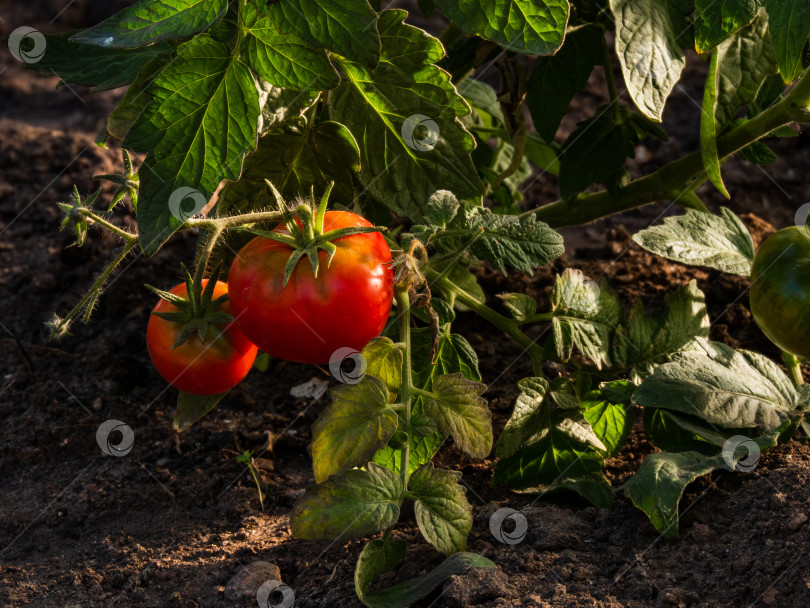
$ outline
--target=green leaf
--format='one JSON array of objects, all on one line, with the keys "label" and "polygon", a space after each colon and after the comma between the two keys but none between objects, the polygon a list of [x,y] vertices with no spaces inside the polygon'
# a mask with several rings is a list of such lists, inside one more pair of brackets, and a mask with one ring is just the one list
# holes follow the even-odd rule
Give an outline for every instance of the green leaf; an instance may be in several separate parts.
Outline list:
[{"label": "green leaf", "polygon": [[182,431],[186,429],[213,409],[228,392],[212,395],[196,395],[180,391],[178,394],[177,407],[174,415],[173,426],[176,431]]},{"label": "green leaf", "polygon": [[106,48],[121,48],[147,46],[163,40],[187,37],[207,29],[219,21],[226,13],[229,3],[225,0],[163,0],[156,2],[149,0],[141,0],[95,26],[73,35],[71,41],[95,45]]},{"label": "green leaf", "polygon": [[366,374],[381,380],[391,393],[395,395],[399,392],[402,382],[403,348],[401,344],[396,344],[388,337],[378,337],[372,339],[363,349],[361,353],[367,363]]},{"label": "green leaf", "polygon": [[578,478],[569,478],[563,479],[545,488],[543,494],[561,490],[573,491],[598,508],[603,509],[608,509],[612,507],[615,502],[615,496],[613,488],[603,473],[599,472],[595,472]]},{"label": "green leaf", "polygon": [[466,33],[496,42],[507,50],[533,55],[552,55],[562,45],[569,14],[569,5],[567,0],[481,0],[462,2],[447,0],[436,0],[435,4],[449,20]]},{"label": "green leaf", "polygon": [[435,421],[441,432],[452,437],[460,449],[472,457],[482,459],[491,451],[493,438],[491,417],[486,400],[480,396],[486,389],[486,385],[468,380],[460,373],[439,376],[432,382],[432,396],[425,401],[425,413]]},{"label": "green leaf", "polygon": [[529,109],[536,130],[545,141],[552,141],[574,95],[584,89],[594,66],[602,64],[604,31],[600,26],[588,25],[569,32],[561,49],[554,55],[537,58],[528,85],[526,104]]},{"label": "green leaf", "polygon": [[525,322],[535,315],[537,310],[537,303],[535,299],[525,294],[517,293],[497,294],[509,312],[511,317],[518,322]]},{"label": "green leaf", "polygon": [[633,240],[643,248],[665,258],[688,265],[707,266],[727,273],[749,276],[754,256],[754,248],[752,239],[747,229],[737,216],[727,208],[721,208],[720,216],[689,209],[683,215],[665,218],[663,224],[640,231],[633,236]]},{"label": "green leaf", "polygon": [[497,457],[504,458],[512,455],[533,435],[541,430],[543,422],[542,417],[544,413],[541,408],[549,387],[548,382],[542,377],[530,377],[517,381],[520,392],[516,400],[513,412],[498,438],[496,453]]},{"label": "green leaf", "polygon": [[382,53],[379,66],[373,70],[363,65],[343,59],[337,60],[345,77],[344,82],[329,94],[329,113],[331,118],[347,126],[356,138],[362,153],[362,162],[359,177],[368,192],[393,212],[414,219],[421,219],[430,196],[438,189],[449,189],[462,198],[479,199],[483,188],[469,155],[476,145],[473,138],[458,118],[470,114],[470,108],[451,83],[448,74],[434,65],[444,54],[441,43],[421,30],[403,23],[406,11],[388,9],[380,15],[379,28],[382,41]]},{"label": "green leaf", "polygon": [[637,472],[624,487],[626,493],[636,507],[644,511],[658,532],[667,538],[675,538],[678,534],[678,503],[686,486],[697,478],[725,465],[721,456],[706,456],[698,452],[662,453],[649,454],[643,462]]},{"label": "green leaf", "polygon": [[482,120],[483,126],[490,128],[503,125],[504,119],[501,105],[497,97],[497,92],[488,84],[470,77],[468,77],[460,82],[457,87],[458,91],[476,111],[476,112]]},{"label": "green leaf", "polygon": [[759,9],[759,0],[696,0],[695,29],[695,48],[698,53],[707,53],[729,38],[738,31],[752,22],[756,16]]},{"label": "green leaf", "polygon": [[717,147],[718,124],[715,117],[717,104],[719,73],[718,60],[720,55],[719,50],[712,54],[709,70],[704,89],[704,95],[701,112],[700,131],[701,158],[708,177],[712,183],[723,196],[729,200],[730,196],[723,182]]},{"label": "green leaf", "polygon": [[643,414],[643,421],[646,437],[657,447],[666,451],[685,451],[689,449],[702,452],[715,451],[712,446],[723,447],[731,432],[721,432],[714,426],[697,417],[662,409],[645,408]]},{"label": "green leaf", "polygon": [[99,48],[76,43],[69,40],[70,35],[45,35],[46,44],[44,56],[35,63],[25,63],[25,67],[46,76],[58,76],[62,79],[59,84],[68,83],[94,87],[94,92],[120,87],[133,82],[142,66],[157,58],[167,58],[173,48],[167,43],[159,43],[143,49],[130,49]]},{"label": "green leaf", "polygon": [[262,12],[272,22],[283,35],[293,35],[317,47],[325,49],[369,67],[374,67],[380,59],[381,46],[378,31],[377,14],[366,0],[286,0],[282,2],[263,3]]},{"label": "green leaf", "polygon": [[436,470],[432,463],[425,463],[415,470],[409,479],[409,491],[413,496],[416,521],[424,537],[440,552],[448,555],[465,550],[467,538],[473,524],[472,509],[466,498],[466,489],[460,484],[461,474],[455,471]]},{"label": "green leaf", "polygon": [[306,489],[304,495],[294,504],[290,517],[290,528],[293,536],[307,540],[343,540],[362,537],[381,531],[394,524],[399,518],[403,489],[401,478],[388,469],[373,463],[368,463],[367,470],[351,469],[340,475],[330,477],[327,481]]},{"label": "green leaf", "polygon": [[723,344],[701,340],[698,344],[700,350],[685,351],[676,356],[673,361],[657,367],[653,375],[646,379],[634,392],[633,401],[644,407],[661,408],[696,416],[712,424],[727,428],[758,428],[768,431],[778,428],[782,423],[793,418],[792,410],[800,403],[800,396],[787,376],[775,363],[763,356],[749,351],[737,351]]},{"label": "green leaf", "polygon": [[[434,363],[431,359],[432,336],[429,327],[411,330],[411,346],[413,386],[429,391],[435,378],[444,374],[461,373],[467,379],[477,382],[481,380],[476,353],[462,335],[446,333],[440,334],[438,351]],[[409,457],[409,469],[414,470],[422,464],[429,461],[443,443],[445,437],[442,433],[436,432],[428,436],[412,436]],[[397,472],[400,472],[401,456],[400,451],[387,447],[374,454],[373,460]],[[424,415],[424,397],[417,396],[413,399],[412,410],[412,419]]]},{"label": "green leaf", "polygon": [[148,89],[154,79],[170,60],[170,54],[158,55],[143,65],[127,91],[107,119],[106,129],[109,134],[120,141],[124,139],[132,126],[143,111],[153,100],[149,94]]},{"label": "green leaf", "polygon": [[[542,222],[538,222],[533,215],[521,217],[498,215],[485,208],[462,205],[449,223],[443,226],[429,226],[417,225],[412,227],[413,234],[422,242],[433,244],[438,253],[451,255],[456,259],[466,256],[471,262],[488,261],[505,275],[508,268],[531,274],[537,266],[547,264],[565,251],[561,235]],[[438,191],[435,195],[454,197],[453,193]]]},{"label": "green leaf", "polygon": [[552,293],[552,326],[557,355],[563,362],[569,360],[575,346],[600,369],[611,364],[609,350],[612,336],[622,319],[622,308],[617,298],[602,277],[599,285],[586,277],[581,271],[574,269],[566,269],[562,275],[557,276]]},{"label": "green leaf", "polygon": [[628,318],[626,326],[617,329],[612,347],[612,356],[614,363],[621,367],[633,367],[636,375],[646,376],[653,371],[654,365],[665,362],[671,355],[687,347],[697,338],[708,338],[709,334],[710,322],[703,293],[699,289],[693,279],[687,285],[667,293],[665,311],[651,317],[646,317],[641,300],[637,300]]},{"label": "green leaf", "polygon": [[740,157],[749,162],[757,164],[767,164],[778,160],[778,157],[769,146],[764,143],[757,141],[739,151]]},{"label": "green leaf", "polygon": [[283,34],[271,19],[262,17],[252,3],[248,3],[242,8],[245,39],[241,43],[241,56],[261,78],[277,86],[298,90],[322,90],[334,88],[340,83],[340,76],[331,64],[324,50],[314,48],[300,38],[292,34]]},{"label": "green leaf", "polygon": [[411,429],[413,434],[417,437],[426,437],[434,434],[438,432],[438,428],[435,422],[426,416],[422,415],[412,415],[411,420]]},{"label": "green leaf", "polygon": [[625,123],[616,123],[613,113],[607,106],[599,106],[595,116],[578,124],[577,129],[567,138],[560,161],[560,170],[559,177],[561,197],[569,198],[581,192],[594,183],[606,183],[610,177],[622,168],[627,158],[634,157],[637,139],[633,130]]},{"label": "green leaf", "polygon": [[604,466],[604,461],[598,453],[575,439],[552,424],[551,428],[546,428],[537,440],[508,457],[501,459],[496,463],[492,482],[495,486],[504,484],[513,489],[550,485],[562,479],[581,477],[601,470]]},{"label": "green leaf", "polygon": [[560,171],[558,157],[559,153],[557,148],[543,140],[534,132],[527,133],[524,151],[525,155],[531,162],[535,164],[540,171],[551,175],[558,176]]},{"label": "green leaf", "polygon": [[183,222],[171,212],[167,202],[179,187],[194,188],[208,200],[223,179],[235,180],[240,174],[243,155],[255,146],[259,117],[259,97],[255,82],[247,66],[232,57],[228,46],[215,40],[205,33],[178,47],[176,59],[164,68],[149,88],[149,93],[154,98],[129,131],[123,143],[124,147],[149,154],[139,170],[140,184],[138,215],[138,226],[142,250],[150,256]]},{"label": "green leaf", "polygon": [[404,540],[373,540],[366,545],[360,555],[355,570],[355,588],[358,598],[369,608],[409,608],[451,577],[464,574],[472,568],[496,568],[495,564],[484,557],[471,553],[457,553],[447,558],[438,566],[427,573],[380,591],[371,591],[371,584],[376,577],[393,569],[405,554],[407,546]]},{"label": "green leaf", "polygon": [[238,181],[227,184],[219,196],[217,205],[219,214],[249,211],[275,205],[275,201],[264,180],[270,180],[284,197],[309,196],[310,189],[314,186],[317,193],[323,192],[328,182],[334,180],[335,184],[331,199],[349,204],[354,197],[353,174],[359,167],[360,152],[353,137],[346,127],[339,123],[327,121],[311,127],[302,124],[304,119],[288,121],[282,126],[271,129],[260,138],[256,151],[246,157],[242,174]]},{"label": "green leaf", "polygon": [[359,383],[341,385],[330,391],[334,401],[324,409],[313,424],[311,450],[315,480],[320,483],[332,475],[366,462],[374,453],[385,445],[397,429],[398,421],[397,414],[389,405],[389,394],[385,383],[367,374]]},{"label": "green leaf", "polygon": [[769,28],[780,72],[785,83],[790,84],[803,71],[802,58],[802,51],[810,33],[810,5],[804,0],[764,0],[770,22]]},{"label": "green leaf", "polygon": [[679,0],[610,0],[610,7],[615,19],[616,29],[615,46],[630,96],[644,115],[654,120],[661,121],[665,103],[680,76],[685,63],[685,56],[679,40],[681,33],[688,29],[687,18],[694,8],[693,4]]},{"label": "green leaf", "polygon": [[775,53],[768,30],[768,14],[762,11],[755,20],[717,48],[718,93],[715,114],[719,131],[733,121],[741,107],[754,104],[762,85],[770,75],[776,74],[777,68]]},{"label": "green leaf", "polygon": [[592,430],[605,446],[602,452],[607,459],[616,456],[624,444],[633,426],[633,414],[630,407],[621,403],[613,403],[608,400],[601,391],[594,391],[587,395],[581,405],[584,416],[591,426]]}]

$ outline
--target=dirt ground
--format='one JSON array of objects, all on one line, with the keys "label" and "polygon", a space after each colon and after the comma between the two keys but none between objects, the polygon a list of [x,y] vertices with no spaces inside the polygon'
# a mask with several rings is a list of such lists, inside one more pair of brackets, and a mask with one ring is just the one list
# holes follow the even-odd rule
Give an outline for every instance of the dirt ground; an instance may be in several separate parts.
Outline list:
[{"label": "dirt ground", "polygon": [[[67,312],[118,245],[94,230],[84,248],[68,247],[71,235],[59,232],[56,202],[66,200],[74,182],[84,194],[96,187],[90,176],[120,170],[120,151],[94,147],[93,138],[121,91],[90,95],[86,89],[54,88],[57,80],[25,73],[3,46],[0,55],[0,349],[0,606],[69,607],[205,607],[256,606],[256,600],[226,600],[225,586],[241,567],[259,561],[275,563],[301,608],[358,606],[352,583],[354,564],[365,540],[341,544],[293,540],[288,527],[291,505],[313,481],[307,450],[310,425],[327,401],[291,397],[290,388],[314,378],[331,379],[318,367],[273,361],[266,373],[253,372],[211,415],[179,436],[171,428],[175,396],[149,364],[143,335],[153,300],[143,283],[166,287],[178,282],[177,258],[193,259],[193,238],[182,235],[150,260],[133,255],[112,281],[89,326],[75,325],[72,338],[49,344],[44,323],[54,311]],[[501,569],[455,577],[419,605],[423,607],[683,607],[770,606],[804,608],[810,604],[810,448],[795,441],[767,452],[751,474],[717,472],[690,485],[682,502],[681,538],[663,541],[638,509],[621,497],[612,510],[598,510],[574,496],[536,497],[490,489],[491,461],[471,462],[446,445],[436,464],[462,471],[476,515],[468,549],[494,560]],[[629,234],[678,209],[664,202],[582,228],[565,230],[567,255],[531,278],[480,272],[488,292],[521,290],[547,299],[554,273],[573,265],[595,279],[603,274],[629,307],[637,297],[656,304],[671,289],[694,278],[707,295],[714,340],[779,356],[754,324],[747,305],[747,280],[669,263],[633,246]],[[727,204],[744,218],[758,240],[775,227],[789,225],[798,206],[810,200],[808,140],[806,135],[778,142],[781,160],[763,169],[735,160],[724,171],[733,199]],[[467,314],[457,323],[478,353],[498,431],[509,415],[519,379],[532,373],[530,363],[515,345]],[[638,175],[696,145],[693,99],[700,99],[702,66],[696,59],[666,112],[673,140],[639,152],[633,169]],[[56,1],[0,4],[0,37],[22,24],[55,33],[97,20],[113,7]],[[395,535],[413,542],[395,577],[418,576],[441,559],[419,536],[411,513],[406,513]],[[516,546],[500,544],[489,531],[489,516],[502,505],[522,510],[530,525],[526,538]],[[123,421],[135,431],[134,450],[124,458],[105,457],[95,442],[96,428],[109,418]],[[623,452],[609,462],[607,475],[619,486],[653,449],[637,428]],[[267,498],[262,512],[252,478],[235,457],[248,448],[260,452],[259,469]],[[555,178],[543,175],[529,190],[527,204],[537,205],[555,198]],[[590,89],[576,100],[577,115],[586,116],[601,100],[598,73]],[[133,218],[122,210],[119,221],[133,229]],[[722,199],[707,191],[706,200],[716,207]],[[567,119],[562,131],[573,129],[575,116]]]}]

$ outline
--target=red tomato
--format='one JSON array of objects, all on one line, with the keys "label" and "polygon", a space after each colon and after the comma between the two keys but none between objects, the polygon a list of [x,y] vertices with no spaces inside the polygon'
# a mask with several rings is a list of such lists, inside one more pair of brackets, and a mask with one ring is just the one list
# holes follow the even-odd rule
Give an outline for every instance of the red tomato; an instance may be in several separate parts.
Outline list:
[{"label": "red tomato", "polygon": [[[230,269],[228,287],[232,313],[246,336],[268,354],[284,359],[313,364],[327,364],[332,354],[342,346],[360,350],[384,328],[391,308],[393,295],[393,272],[390,267],[391,253],[382,234],[372,232],[343,237],[333,240],[337,249],[329,267],[327,252],[319,251],[319,273],[316,279],[308,259],[304,256],[297,264],[287,284],[283,287],[284,268],[292,250],[289,246],[261,237],[254,238],[240,250]],[[346,227],[371,226],[365,219],[351,212],[327,211],[324,218],[324,232]],[[286,226],[280,225],[275,231],[286,232]]]},{"label": "red tomato", "polygon": [[[258,348],[244,336],[235,322],[223,326],[210,324],[203,343],[195,332],[175,350],[171,348],[183,328],[181,324],[150,315],[147,330],[147,346],[149,355],[156,369],[169,384],[182,391],[198,395],[211,395],[225,392],[240,382],[250,370],[257,355]],[[175,312],[178,308],[161,298],[152,312]],[[215,287],[212,300],[227,293],[228,285],[220,280]],[[186,285],[182,283],[171,289],[171,293],[186,297]],[[226,302],[217,310],[230,314],[230,303]],[[203,288],[208,283],[204,279]]]}]

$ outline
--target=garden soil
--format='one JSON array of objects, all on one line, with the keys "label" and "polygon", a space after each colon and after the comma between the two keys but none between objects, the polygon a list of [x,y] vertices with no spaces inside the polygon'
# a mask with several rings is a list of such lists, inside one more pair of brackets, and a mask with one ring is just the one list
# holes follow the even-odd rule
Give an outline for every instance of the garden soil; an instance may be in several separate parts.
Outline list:
[{"label": "garden soil", "polygon": [[[67,200],[74,182],[83,194],[97,187],[91,175],[121,171],[120,151],[95,147],[93,137],[122,91],[92,95],[84,88],[54,88],[58,79],[38,77],[22,70],[4,47],[0,56],[0,606],[65,607],[203,607],[256,606],[255,596],[235,600],[228,582],[245,567],[260,561],[275,564],[301,608],[359,606],[353,588],[353,568],[364,541],[341,543],[299,541],[289,535],[289,513],[294,502],[313,481],[307,449],[311,424],[329,397],[292,397],[291,388],[313,379],[331,380],[325,369],[273,360],[265,373],[254,372],[205,419],[180,435],[171,430],[176,395],[150,366],[143,336],[154,297],[142,287],[146,283],[166,288],[178,281],[178,259],[192,260],[194,239],[181,235],[150,259],[133,255],[109,284],[89,325],[74,324],[70,338],[49,343],[44,323],[53,312],[66,313],[120,244],[92,229],[84,247],[70,246],[71,234],[59,232],[57,202]],[[468,549],[492,559],[500,568],[454,577],[418,605],[425,607],[700,607],[753,606],[806,608],[810,603],[810,447],[793,441],[765,453],[753,473],[716,472],[689,485],[681,504],[680,538],[661,539],[641,512],[620,496],[612,510],[596,509],[574,495],[519,495],[490,487],[492,460],[474,463],[446,444],[436,464],[463,472],[475,516]],[[478,271],[487,292],[524,291],[547,303],[554,274],[572,266],[595,279],[603,275],[628,307],[638,298],[652,306],[662,303],[666,293],[694,278],[706,294],[713,340],[779,357],[752,321],[747,299],[747,280],[670,263],[638,249],[628,235],[679,209],[665,202],[581,228],[565,230],[567,255],[529,277]],[[810,200],[808,139],[804,135],[777,143],[782,159],[763,169],[734,159],[724,172],[733,199],[725,204],[741,215],[758,241],[778,226],[791,225],[796,208]],[[520,348],[467,313],[456,324],[478,353],[497,432],[509,416],[519,379],[533,373]],[[698,145],[694,126],[705,67],[693,56],[687,74],[668,106],[666,121],[673,139],[659,145],[640,146],[631,170],[638,176]],[[88,2],[5,2],[0,7],[2,38],[21,24],[47,32],[62,31],[98,20],[113,8]],[[380,584],[420,575],[441,559],[418,535],[411,510],[393,536],[409,540],[407,559]],[[623,483],[653,449],[637,425],[627,445],[608,465],[607,475],[615,487]],[[109,418],[123,421],[135,431],[134,449],[124,458],[105,456],[96,443],[96,428]],[[526,538],[517,545],[502,545],[489,531],[490,514],[504,506],[522,510],[529,524]],[[561,129],[564,134],[603,101],[600,74],[595,74]],[[535,206],[555,199],[556,179],[541,175],[528,191],[525,204]],[[263,511],[250,473],[235,458],[252,449],[266,496]],[[132,213],[122,208],[115,221],[134,230]],[[705,198],[715,210],[724,201],[706,188]]]}]

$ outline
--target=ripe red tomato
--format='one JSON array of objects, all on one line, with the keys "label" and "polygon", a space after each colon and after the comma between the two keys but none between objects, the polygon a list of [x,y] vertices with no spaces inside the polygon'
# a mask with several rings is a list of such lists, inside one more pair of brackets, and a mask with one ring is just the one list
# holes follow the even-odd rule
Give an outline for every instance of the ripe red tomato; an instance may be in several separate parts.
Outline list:
[{"label": "ripe red tomato", "polygon": [[[384,328],[391,308],[393,295],[393,272],[390,267],[391,253],[382,235],[375,232],[340,237],[334,240],[336,251],[329,267],[327,252],[319,251],[319,272],[316,279],[306,256],[298,262],[287,284],[283,286],[284,269],[292,250],[289,246],[263,237],[255,237],[240,250],[230,269],[228,287],[232,313],[246,336],[268,354],[284,359],[313,364],[327,364],[332,354],[342,346],[360,350]],[[324,218],[323,232],[348,227],[369,227],[370,223],[354,213],[341,211],[326,211]],[[282,223],[274,231],[287,232]]]},{"label": "ripe red tomato", "polygon": [[[146,333],[148,353],[156,369],[169,384],[182,391],[198,395],[211,395],[225,392],[240,382],[250,370],[257,355],[258,348],[244,336],[234,321],[226,325],[210,324],[203,343],[195,332],[182,344],[172,350],[173,344],[183,329],[180,323],[166,320],[154,315],[150,315]],[[178,309],[172,304],[161,298],[152,312],[172,312]],[[226,294],[228,288],[226,283],[218,281],[214,289],[212,300]],[[169,290],[172,294],[187,297],[186,284],[182,283]],[[230,314],[230,302],[224,302],[217,311]],[[203,289],[209,281],[203,280]]]}]

